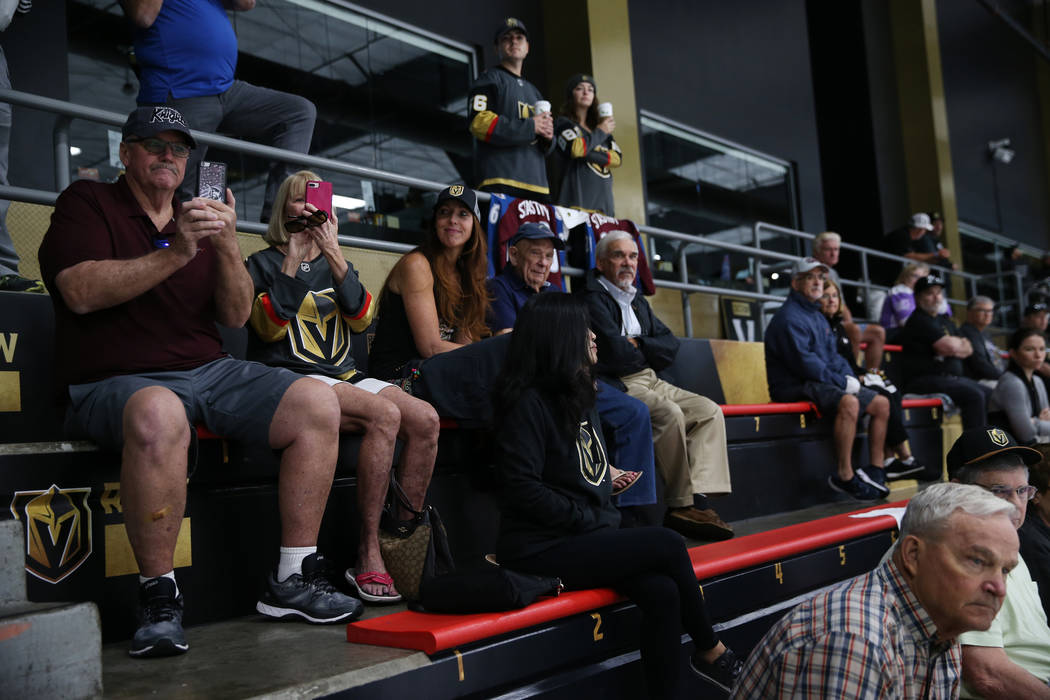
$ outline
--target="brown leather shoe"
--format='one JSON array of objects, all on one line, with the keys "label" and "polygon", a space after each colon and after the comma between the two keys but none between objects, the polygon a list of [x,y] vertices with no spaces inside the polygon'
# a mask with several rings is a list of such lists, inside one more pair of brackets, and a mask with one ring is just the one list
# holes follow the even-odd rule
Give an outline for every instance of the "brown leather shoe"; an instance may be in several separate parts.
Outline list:
[{"label": "brown leather shoe", "polygon": [[665,518],[664,525],[687,537],[698,540],[719,541],[730,539],[735,535],[731,526],[724,522],[713,509],[700,510],[691,506],[669,510]]}]

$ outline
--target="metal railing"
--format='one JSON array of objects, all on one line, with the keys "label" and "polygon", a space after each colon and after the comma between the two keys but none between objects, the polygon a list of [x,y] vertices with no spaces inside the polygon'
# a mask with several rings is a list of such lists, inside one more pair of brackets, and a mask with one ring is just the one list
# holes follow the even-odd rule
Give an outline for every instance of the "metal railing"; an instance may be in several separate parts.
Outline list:
[{"label": "metal railing", "polygon": [[[58,115],[53,132],[53,145],[56,192],[0,185],[0,198],[53,206],[59,193],[70,184],[69,128],[72,119],[82,119],[118,128],[123,126],[126,115],[10,89],[0,89],[0,101]],[[191,130],[194,139],[200,143],[266,159],[429,191],[440,191],[448,185],[353,164],[333,159],[285,150],[210,133]],[[758,221],[754,226],[754,247],[747,246],[649,226],[638,226],[641,232],[651,236],[743,254],[755,259],[794,263],[796,256],[760,248],[760,230],[812,239],[811,234]],[[685,336],[692,337],[692,322],[690,294],[699,292],[762,301],[782,303],[785,297],[765,293],[761,275],[755,275],[756,291],[736,290],[690,282],[684,244],[679,251],[678,267],[679,281],[655,279],[656,286],[681,291]],[[340,245],[369,250],[403,253],[413,249],[409,244],[339,234]],[[907,259],[843,242],[842,247],[860,252],[862,257],[863,279],[859,281],[843,280],[844,284],[863,287],[867,290],[886,288],[871,283],[867,271],[867,256],[872,255],[897,260]],[[238,231],[260,234],[265,232],[266,224],[238,220]],[[582,276],[586,270],[567,266],[561,271],[571,276]],[[477,192],[480,203],[490,201],[490,196],[484,192]],[[970,279],[974,289],[976,276],[952,272]],[[761,313],[759,321],[764,329],[766,315]]]}]

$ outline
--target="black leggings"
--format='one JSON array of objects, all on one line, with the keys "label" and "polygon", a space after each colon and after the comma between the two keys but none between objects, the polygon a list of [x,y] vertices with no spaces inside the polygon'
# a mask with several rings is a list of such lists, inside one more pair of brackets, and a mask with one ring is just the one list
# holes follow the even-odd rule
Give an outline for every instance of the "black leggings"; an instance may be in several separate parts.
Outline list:
[{"label": "black leggings", "polygon": [[681,632],[684,627],[699,650],[709,650],[718,643],[681,535],[665,528],[646,527],[625,529],[608,528],[591,533],[564,539],[545,551],[522,559],[503,562],[508,568],[524,572],[560,577],[567,590],[612,587],[632,600],[643,613],[640,649],[647,685],[653,698],[673,697],[680,676]]}]

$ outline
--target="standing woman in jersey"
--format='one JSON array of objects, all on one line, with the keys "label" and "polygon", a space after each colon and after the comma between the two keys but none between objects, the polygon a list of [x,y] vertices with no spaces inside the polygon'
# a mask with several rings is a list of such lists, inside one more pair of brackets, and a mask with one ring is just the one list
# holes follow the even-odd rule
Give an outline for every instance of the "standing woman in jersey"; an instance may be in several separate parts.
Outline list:
[{"label": "standing woman in jersey", "polygon": [[377,327],[369,358],[369,373],[378,378],[397,380],[408,378],[422,360],[473,342],[488,334],[485,322],[489,301],[486,285],[487,253],[476,196],[473,190],[461,184],[446,187],[438,196],[432,224],[427,228],[423,244],[401,258],[391,271],[380,294]]},{"label": "standing woman in jersey", "polygon": [[682,536],[661,526],[620,529],[620,514],[610,502],[611,487],[610,469],[595,406],[595,384],[590,372],[598,354],[585,302],[575,295],[538,293],[527,302],[517,317],[505,363],[494,388],[496,461],[501,517],[496,553],[501,564],[514,571],[560,577],[568,590],[611,586],[629,597],[642,610],[641,656],[650,697],[674,698],[680,677],[681,634],[684,628],[696,643],[691,665],[695,673],[729,691],[742,665],[715,635]]},{"label": "standing woman in jersey", "polygon": [[585,74],[576,74],[566,84],[566,97],[554,126],[556,151],[551,158],[551,184],[557,189],[556,204],[614,216],[612,168],[620,167],[621,151],[613,139],[615,121],[611,113],[606,116],[599,115],[596,87],[593,77]]}]

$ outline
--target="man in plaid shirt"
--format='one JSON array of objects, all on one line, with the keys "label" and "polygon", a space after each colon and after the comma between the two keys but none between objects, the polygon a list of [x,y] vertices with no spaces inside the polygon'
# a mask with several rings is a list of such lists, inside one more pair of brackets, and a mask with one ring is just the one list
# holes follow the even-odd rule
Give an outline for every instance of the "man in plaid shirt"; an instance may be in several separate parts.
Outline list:
[{"label": "man in plaid shirt", "polygon": [[956,698],[960,690],[960,647],[956,637],[965,631],[989,629],[1006,594],[1006,575],[1018,562],[1018,541],[1012,519],[1015,506],[976,486],[948,483],[933,485],[912,499],[901,523],[899,543],[890,559],[869,573],[850,580],[798,606],[771,629],[752,651],[731,698]]}]

